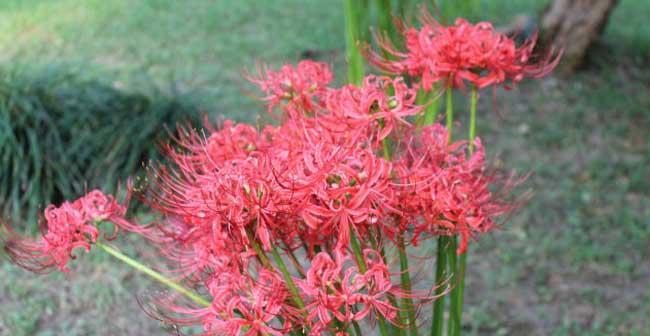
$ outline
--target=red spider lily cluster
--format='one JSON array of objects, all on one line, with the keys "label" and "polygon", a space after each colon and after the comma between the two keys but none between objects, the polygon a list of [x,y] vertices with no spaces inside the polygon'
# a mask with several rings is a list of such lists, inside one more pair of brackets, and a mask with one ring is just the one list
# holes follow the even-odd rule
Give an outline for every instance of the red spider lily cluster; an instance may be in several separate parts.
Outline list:
[{"label": "red spider lily cluster", "polygon": [[[257,80],[268,95],[269,105],[281,104],[287,118],[283,124],[258,130],[252,126],[228,121],[207,137],[181,130],[177,145],[168,147],[168,158],[173,164],[155,169],[146,195],[148,203],[166,217],[155,229],[143,235],[155,242],[174,267],[176,278],[202,284],[213,299],[211,307],[194,310],[177,306],[169,307],[178,313],[188,313],[200,318],[207,332],[215,334],[237,334],[241,331],[280,334],[296,328],[308,330],[315,334],[335,328],[334,319],[344,326],[373,314],[395,323],[398,309],[388,298],[406,295],[426,300],[429,292],[403,293],[396,284],[382,251],[390,248],[395,237],[403,237],[415,243],[439,235],[460,235],[463,242],[458,252],[462,253],[469,237],[494,228],[494,218],[510,209],[506,202],[488,189],[494,180],[486,173],[483,150],[479,140],[475,139],[476,149],[470,156],[463,141],[450,143],[447,131],[439,125],[417,129],[405,119],[418,113],[422,109],[414,104],[416,92],[398,78],[368,76],[361,87],[348,86],[315,90],[294,90],[298,86],[317,87],[329,73],[326,65],[303,60],[296,68],[285,66],[279,73],[269,72],[267,80]],[[88,250],[99,234],[93,223],[104,220],[123,222],[124,206],[117,205],[113,199],[95,191],[72,203],[46,209],[47,232],[38,242],[11,246],[17,259],[43,260],[41,267],[54,266],[64,269],[72,250],[78,246]],[[292,256],[305,246],[304,261],[291,258],[296,270],[294,275],[303,307],[293,303],[286,281],[266,255],[275,248]],[[361,260],[351,258],[351,234],[361,243]],[[393,143],[393,158],[385,157],[382,142],[389,140]],[[135,225],[122,224],[123,229],[144,233]],[[32,250],[37,254],[22,253]]]},{"label": "red spider lily cluster", "polygon": [[[293,332],[315,335],[330,332],[342,335],[362,321],[385,321],[401,328],[399,299],[414,300],[419,307],[434,300],[433,283],[418,290],[402,289],[391,254],[407,245],[417,246],[441,235],[461,237],[457,252],[462,255],[473,238],[494,228],[499,217],[513,209],[509,193],[511,183],[487,169],[483,145],[478,138],[455,142],[443,125],[417,126],[412,122],[424,109],[415,103],[419,85],[409,86],[402,77],[367,76],[361,86],[329,87],[333,75],[327,64],[304,60],[296,66],[285,65],[278,71],[264,70],[260,77],[251,80],[263,90],[270,114],[281,113],[280,123],[259,129],[251,125],[226,121],[207,135],[181,128],[175,142],[166,147],[167,161],[149,171],[147,187],[137,193],[162,219],[145,229],[125,219],[126,206],[95,190],[75,202],[45,209],[45,231],[38,241],[10,237],[6,248],[19,264],[38,271],[56,267],[65,272],[74,248],[90,249],[100,236],[96,224],[104,220],[149,239],[169,264],[174,280],[185,283],[210,300],[210,306],[199,306],[174,299],[162,301],[173,323],[201,324],[206,335],[282,335]],[[494,32],[489,24],[472,25],[460,20],[455,27],[443,27],[429,22],[419,31],[412,29],[406,31],[408,54],[388,49],[398,60],[385,61],[372,54],[372,60],[385,69],[417,77],[425,88],[440,80],[459,86],[467,79],[480,87],[510,79],[516,82],[524,76],[545,74],[555,63],[527,65],[533,42],[517,49],[511,40]]]},{"label": "red spider lily cluster", "polygon": [[[423,10],[419,18],[423,26],[419,29],[413,27],[401,29],[407,51],[399,51],[386,39],[379,36],[378,43],[385,53],[367,52],[369,60],[378,67],[392,74],[406,74],[419,79],[423,89],[430,90],[434,83],[442,81],[446,87],[463,88],[467,82],[481,88],[510,81],[513,85],[527,77],[537,78],[547,75],[558,64],[561,53],[550,52],[535,62],[530,62],[536,57],[533,53],[536,43],[536,35],[518,47],[513,39],[495,30],[490,22],[481,22],[473,25],[460,17],[452,26],[443,26]],[[391,55],[390,59],[384,56]]]},{"label": "red spider lily cluster", "polygon": [[[330,71],[301,73],[301,69],[325,68],[325,64],[303,61],[295,68],[284,67],[279,73],[269,72],[267,80],[256,80],[266,91],[270,104],[281,104],[286,117],[281,125],[257,130],[253,126],[226,121],[222,127],[205,138],[196,133],[182,131],[177,146],[169,146],[169,157],[175,164],[156,169],[147,195],[150,205],[170,219],[159,225],[162,234],[155,239],[166,255],[179,265],[178,274],[205,284],[214,299],[212,309],[200,312],[211,331],[225,332],[235,327],[269,333],[268,327],[282,333],[295,328],[310,330],[316,334],[333,328],[334,318],[344,326],[370,315],[379,315],[394,323],[398,308],[390,302],[389,297],[412,296],[424,300],[430,299],[428,292],[402,293],[381,253],[399,236],[415,243],[441,234],[463,236],[460,254],[471,236],[494,228],[494,218],[510,209],[508,203],[488,189],[495,178],[486,173],[483,150],[478,139],[472,156],[466,152],[467,142],[449,142],[449,134],[440,124],[416,130],[405,118],[416,114],[422,109],[414,104],[416,92],[399,78],[368,76],[361,87],[350,86],[314,91],[296,91],[290,78],[297,78],[302,86],[313,87],[324,80],[320,76],[306,82],[309,74],[321,75]],[[303,308],[293,304],[282,278],[266,255],[275,249],[282,249],[296,269],[294,274]],[[352,235],[361,243],[361,260],[350,259]],[[248,291],[248,295],[272,295],[252,301],[240,299],[242,289]],[[382,141],[392,141],[393,158],[385,157]],[[257,288],[261,274],[265,274],[265,285],[276,289],[268,292]],[[295,253],[303,253],[307,262],[297,260]],[[260,320],[270,320],[260,325],[255,325]],[[224,290],[234,291],[226,296]]]}]

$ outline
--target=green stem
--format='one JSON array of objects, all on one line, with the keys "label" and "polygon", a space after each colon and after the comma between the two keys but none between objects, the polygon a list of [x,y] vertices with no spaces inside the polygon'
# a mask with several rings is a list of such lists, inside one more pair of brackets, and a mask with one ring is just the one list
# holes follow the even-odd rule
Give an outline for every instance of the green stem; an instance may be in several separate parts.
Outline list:
[{"label": "green stem", "polygon": [[360,328],[359,323],[358,325],[357,321],[352,321],[353,330],[354,330],[356,336],[361,336],[363,335]]},{"label": "green stem", "polygon": [[478,99],[478,90],[476,86],[473,86],[471,93],[470,114],[469,133],[468,137],[469,145],[469,153],[473,153],[474,148],[474,144],[473,142],[475,137],[476,131],[476,115]]},{"label": "green stem", "polygon": [[[389,293],[387,296],[391,305],[399,309],[400,308],[405,309],[405,311],[398,311],[399,325],[415,325],[414,312],[413,313],[413,318],[410,318],[408,313],[409,309],[399,305],[394,295]],[[390,139],[388,137],[382,140],[382,144],[383,156],[386,161],[390,161],[392,156]],[[410,276],[408,273],[408,265],[406,260],[406,267],[402,269],[402,279],[408,279],[408,289],[404,287],[405,282],[402,280],[402,288],[409,293],[411,289],[410,282]],[[391,334],[401,336],[406,335],[406,331],[395,325],[390,325]],[[385,252],[383,248],[377,249],[376,242],[371,238],[371,244],[375,250],[379,250],[383,261],[386,262],[385,257]],[[414,307],[412,300],[408,299],[410,303],[409,307]],[[379,120],[382,129],[384,125],[383,120]],[[403,304],[407,302],[402,299]],[[414,311],[414,308],[411,308],[410,311]],[[401,254],[404,251],[400,251]],[[380,323],[380,329],[381,327],[381,321]],[[405,254],[403,257],[406,258]]]},{"label": "green stem", "polygon": [[345,35],[346,39],[347,56],[348,64],[348,76],[350,83],[357,85],[361,84],[364,74],[364,69],[362,56],[360,52],[358,44],[359,38],[359,21],[360,11],[358,7],[359,3],[358,0],[344,0],[344,12],[346,31]]},{"label": "green stem", "polygon": [[294,282],[292,277],[288,270],[288,268],[279,254],[276,247],[272,244],[271,253],[273,258],[275,262],[278,266],[285,279],[289,290],[293,297],[294,301],[299,309],[304,309],[304,303],[302,299],[299,294],[298,289]]},{"label": "green stem", "polygon": [[305,277],[305,272],[303,268],[301,267],[300,263],[297,258],[293,252],[288,246],[289,245],[285,244],[287,255],[291,261],[299,275],[303,278]]},{"label": "green stem", "polygon": [[261,264],[266,268],[270,270],[273,270],[273,266],[261,247],[256,241],[254,236],[250,230],[251,229],[246,229],[247,236]]},{"label": "green stem", "polygon": [[[370,234],[370,239],[371,247],[375,250],[379,251],[383,262],[387,264],[385,250],[383,246],[380,249],[376,240]],[[391,324],[390,327],[391,333],[389,334],[400,336],[406,335],[406,331],[398,326]],[[389,303],[395,307],[399,307],[397,300],[393,294],[388,293],[387,296]],[[403,325],[403,322],[406,318],[403,311],[399,311],[398,314],[400,320],[400,324]]]},{"label": "green stem", "polygon": [[[392,7],[391,0],[376,0],[377,6],[377,16],[379,28],[379,34],[385,35],[391,40],[395,41],[399,38],[397,35],[395,27],[392,23]],[[382,52],[385,59],[390,60],[394,59],[394,56],[387,51],[382,49]]]},{"label": "green stem", "polygon": [[424,113],[421,120],[420,126],[432,125],[436,120],[438,114],[440,102],[437,92],[435,84],[428,93],[421,89],[418,94],[416,103],[419,105],[426,105],[424,108]]},{"label": "green stem", "polygon": [[382,144],[383,156],[386,161],[390,161],[391,159],[391,149],[390,151],[391,146],[391,142],[389,138],[388,137],[382,140]]},{"label": "green stem", "polygon": [[[438,286],[434,292],[437,298],[433,305],[433,318],[431,326],[431,336],[441,336],[444,329],[444,324],[445,298],[443,295],[445,290],[442,285],[443,279],[446,275],[447,266],[450,254],[449,250],[452,243],[452,238],[445,236],[438,237],[438,251],[436,269],[436,285]],[[454,121],[453,91],[450,85],[445,92],[445,116],[447,120],[447,132],[449,132],[449,137],[448,141],[451,143]]]},{"label": "green stem", "polygon": [[[455,255],[455,249],[450,248],[455,244],[455,239],[445,236],[441,236],[438,240],[437,262],[436,275],[436,280],[438,287],[434,293],[441,296],[434,302],[433,317],[431,335],[438,336],[442,335],[444,328],[444,317],[445,299],[442,295],[444,290],[440,284],[445,273],[448,263],[452,268],[452,277],[455,266]],[[453,92],[450,85],[445,91],[446,99],[445,103],[446,107],[446,125],[448,133],[448,140],[451,144],[453,127]],[[452,328],[450,320],[448,328]]]},{"label": "green stem", "polygon": [[[456,322],[455,324],[454,335],[460,335],[460,331],[462,320],[464,293],[465,277],[468,251],[465,251],[459,258],[458,268],[456,274],[457,279],[452,295],[452,299],[454,303],[452,307]],[[470,112],[469,132],[468,137],[468,147],[470,154],[473,153],[474,148],[474,144],[473,142],[476,135],[476,118],[478,98],[478,90],[476,86],[473,86],[471,91]]]},{"label": "green stem", "polygon": [[161,274],[133,259],[114,248],[101,242],[96,242],[95,245],[109,254],[140,272],[145,274],[175,291],[185,296],[197,304],[203,307],[210,307],[210,302],[197,294]]},{"label": "green stem", "polygon": [[453,92],[451,87],[450,87],[446,89],[446,126],[448,133],[449,138],[449,142],[451,142],[452,137],[453,125]]},{"label": "green stem", "polygon": [[[400,264],[401,287],[405,293],[410,294],[412,289],[405,243],[401,233],[398,237],[398,249]],[[406,312],[406,320],[403,322],[409,330],[409,335],[416,336],[418,335],[415,314],[415,309],[412,298],[408,297],[401,298],[402,303],[402,307]]]},{"label": "green stem", "polygon": [[379,25],[381,33],[386,33],[390,38],[394,37],[393,31],[394,27],[391,21],[392,21],[391,0],[377,0],[378,15]]},{"label": "green stem", "polygon": [[446,253],[449,243],[449,237],[445,236],[441,236],[438,238],[436,271],[435,278],[436,283],[435,296],[438,298],[434,302],[431,335],[434,336],[441,336],[443,331],[444,323],[445,296],[443,296],[444,288],[442,285],[443,279],[446,275],[447,262]]},{"label": "green stem", "polygon": [[454,305],[456,309],[455,315],[457,320],[457,327],[455,335],[460,335],[461,323],[462,323],[463,303],[464,290],[465,278],[466,261],[467,257],[467,250],[459,257],[459,263],[457,273],[458,280],[456,286],[455,290],[455,294],[452,299],[456,304]]},{"label": "green stem", "polygon": [[460,318],[458,314],[457,300],[458,280],[459,279],[457,271],[457,256],[456,252],[457,244],[457,237],[450,237],[450,242],[449,247],[446,251],[449,266],[451,281],[453,288],[450,297],[450,309],[447,334],[450,336],[457,335],[460,329]]},{"label": "green stem", "polygon": [[[304,303],[299,295],[297,287],[293,281],[286,265],[277,251],[276,247],[272,245],[271,253],[279,268],[281,273],[282,273],[289,290],[297,307],[300,309],[304,309]],[[250,228],[246,230],[247,236],[262,265],[269,270],[275,270],[271,262],[266,255],[262,248],[256,240]]]},{"label": "green stem", "polygon": [[[350,241],[353,252],[359,268],[360,273],[365,274],[367,270],[367,265],[364,260],[359,241],[356,236],[356,233],[352,224],[350,224]],[[382,336],[387,336],[388,334],[386,322],[384,317],[377,313],[377,317],[379,329]]]}]

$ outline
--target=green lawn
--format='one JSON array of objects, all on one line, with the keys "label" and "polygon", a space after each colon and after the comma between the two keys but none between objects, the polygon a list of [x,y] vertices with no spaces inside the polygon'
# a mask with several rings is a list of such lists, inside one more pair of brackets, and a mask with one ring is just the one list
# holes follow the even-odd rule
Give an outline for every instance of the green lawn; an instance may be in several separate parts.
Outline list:
[{"label": "green lawn", "polygon": [[321,50],[334,57],[335,64],[342,65],[343,59],[335,52],[343,46],[343,20],[338,2],[289,0],[261,1],[172,1],[86,0],[37,1],[10,0],[0,2],[0,59],[34,63],[65,62],[80,64],[115,79],[116,85],[137,88],[140,81],[153,80],[163,87],[173,84],[181,91],[194,92],[212,106],[209,112],[240,119],[251,119],[259,112],[250,97],[253,93],[241,75],[244,70],[255,72],[256,63],[279,64],[296,60],[304,50]]},{"label": "green lawn", "polygon": [[[527,83],[509,92],[498,92],[495,105],[488,90],[481,99],[478,134],[484,134],[489,155],[497,162],[522,172],[533,172],[526,185],[534,192],[533,200],[499,231],[483,238],[470,253],[465,326],[468,335],[646,335],[650,327],[650,167],[650,29],[645,22],[650,5],[634,0],[623,0],[616,10],[605,35],[604,44],[596,49],[590,69],[569,79],[555,78]],[[145,80],[191,93],[206,106],[209,114],[250,121],[264,109],[252,98],[257,93],[241,76],[242,70],[254,71],[257,61],[275,65],[295,61],[306,51],[334,65],[340,75],[344,73],[343,18],[339,1],[313,0],[236,1],[18,0],[0,1],[0,59],[4,63],[39,64],[62,63],[111,80],[115,86],[138,90]],[[162,333],[162,324],[147,318],[138,303],[160,290],[95,250],[77,264],[69,275],[34,276],[0,260],[0,335],[149,335]],[[522,12],[535,13],[546,1],[502,0],[483,8],[498,22],[507,22],[511,15]],[[131,254],[148,254],[131,238],[119,243]]]}]

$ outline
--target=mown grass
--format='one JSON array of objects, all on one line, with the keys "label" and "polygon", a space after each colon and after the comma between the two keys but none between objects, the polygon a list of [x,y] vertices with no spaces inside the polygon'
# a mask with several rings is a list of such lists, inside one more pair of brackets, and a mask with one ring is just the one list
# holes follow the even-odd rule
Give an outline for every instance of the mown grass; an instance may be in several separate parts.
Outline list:
[{"label": "mown grass", "polygon": [[[520,213],[496,233],[483,237],[470,254],[465,330],[470,335],[642,335],[650,329],[650,246],[650,194],[649,98],[650,30],[644,23],[648,4],[623,0],[612,17],[602,46],[597,49],[589,69],[570,79],[553,78],[525,84],[510,92],[497,94],[496,106],[492,104],[490,91],[482,94],[478,134],[484,134],[489,154],[497,163],[525,172],[534,172],[526,184],[536,195]],[[153,80],[163,87],[171,82],[212,108],[207,112],[241,120],[251,120],[262,111],[240,74],[243,69],[253,69],[257,60],[273,64],[296,60],[306,52],[333,63],[339,74],[343,74],[343,20],[339,2],[314,0],[242,1],[72,1],[6,0],[0,3],[0,58],[6,62],[42,64],[65,61],[94,68],[121,87],[137,90],[142,80]],[[146,335],[162,333],[161,323],[148,319],[137,304],[136,295],[146,295],[152,284],[96,251],[81,259],[67,278],[58,273],[38,278],[4,262],[0,265],[0,335]],[[512,1],[482,2],[482,11],[501,24],[516,13],[534,14],[546,1]],[[147,251],[128,238],[119,244],[132,254],[147,255]]]},{"label": "mown grass", "polygon": [[[67,0],[53,2],[33,0],[10,0],[0,3],[1,30],[0,41],[1,57],[7,59],[23,58],[30,62],[57,62],[63,59],[75,62],[90,63],[111,71],[117,81],[136,88],[139,80],[153,79],[164,85],[172,81],[182,90],[201,91],[197,96],[210,102],[213,109],[209,112],[239,119],[252,119],[258,112],[253,100],[240,90],[247,85],[240,74],[245,70],[254,70],[257,61],[274,64],[295,60],[305,50],[318,50],[329,56],[341,46],[340,37],[343,33],[339,4],[334,2],[282,0],[266,4],[248,1],[135,1],[119,0],[110,2],[98,0],[83,1]],[[338,57],[338,65],[343,61]]]}]

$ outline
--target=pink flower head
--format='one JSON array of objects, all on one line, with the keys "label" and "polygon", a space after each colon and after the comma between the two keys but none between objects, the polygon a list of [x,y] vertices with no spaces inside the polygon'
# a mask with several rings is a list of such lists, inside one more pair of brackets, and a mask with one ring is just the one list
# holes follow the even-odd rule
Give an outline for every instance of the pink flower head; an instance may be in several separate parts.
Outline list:
[{"label": "pink flower head", "polygon": [[[312,165],[312,175],[319,177],[311,187],[312,193],[299,208],[299,214],[306,227],[307,234],[311,237],[325,237],[337,247],[345,249],[349,246],[350,238],[350,227],[362,232],[369,226],[375,225],[377,219],[391,212],[394,208],[391,204],[389,183],[391,167],[389,163],[378,157],[370,150],[353,148],[349,151],[340,151],[341,148],[333,147],[328,148],[316,147],[312,155],[322,158],[332,157],[326,161],[321,162],[318,166]],[[310,240],[309,243],[321,244],[325,241],[314,241]]]},{"label": "pink flower head", "polygon": [[287,304],[289,296],[285,283],[279,275],[267,269],[257,269],[255,275],[232,269],[210,274],[203,283],[212,299],[211,303],[208,307],[196,308],[191,308],[175,303],[175,297],[171,296],[166,297],[159,301],[158,305],[165,309],[166,313],[154,312],[157,318],[179,325],[192,325],[201,324],[205,332],[203,335],[226,335],[231,336],[248,335],[252,336],[263,335],[285,335],[292,327],[292,323],[301,312]]},{"label": "pink flower head", "polygon": [[399,294],[398,288],[391,283],[388,267],[384,263],[378,252],[373,250],[366,250],[364,254],[364,262],[367,263],[368,269],[365,273],[360,272],[358,266],[351,263],[351,258],[338,253],[334,261],[329,254],[322,252],[315,256],[305,280],[299,281],[299,285],[307,301],[308,318],[311,322],[311,326],[316,333],[329,330],[334,319],[346,324],[364,319],[370,313],[378,314],[390,321],[395,322],[397,315],[397,308],[391,305],[388,300],[388,296],[392,294]]},{"label": "pink flower head", "polygon": [[101,221],[108,220],[119,224],[123,223],[128,224],[122,217],[126,211],[126,207],[116,202],[113,197],[104,194],[98,190],[94,190],[73,202],[66,201],[58,207],[50,204],[44,212],[43,235],[36,240],[23,238],[16,235],[10,237],[5,248],[10,256],[19,265],[34,272],[44,272],[55,267],[64,272],[70,271],[67,265],[70,258],[74,259],[73,250],[80,248],[86,251],[90,251],[91,245],[97,241],[99,234],[96,224]]},{"label": "pink flower head", "polygon": [[293,107],[297,107],[306,111],[313,111],[314,107],[321,105],[321,101],[327,89],[327,85],[332,81],[333,77],[332,73],[329,67],[326,63],[317,62],[309,60],[303,60],[294,67],[290,65],[284,65],[279,71],[274,71],[266,69],[261,71],[260,78],[249,78],[253,83],[257,84],[266,95],[263,99],[267,101],[269,113],[276,106],[284,101]]},{"label": "pink flower head", "polygon": [[416,115],[421,111],[421,106],[415,105],[416,90],[407,86],[402,77],[394,78],[370,75],[364,79],[362,86],[347,85],[340,89],[332,90],[327,94],[326,105],[329,116],[324,116],[322,120],[328,128],[335,130],[345,127],[349,129],[367,129],[369,134],[379,143],[400,126],[411,126],[405,117]]},{"label": "pink flower head", "polygon": [[393,58],[385,58],[382,54],[371,51],[367,52],[370,62],[389,73],[404,74],[419,78],[423,89],[430,90],[433,84],[442,80],[446,86],[461,88],[468,82],[480,88],[503,83],[507,80],[514,84],[527,77],[538,78],[546,75],[558,64],[561,52],[554,55],[552,51],[538,61],[533,63],[534,56],[533,51],[536,44],[536,36],[524,42],[522,46],[517,47],[513,39],[496,31],[490,22],[470,23],[460,18],[451,26],[442,26],[423,9],[420,19],[423,25],[420,29],[408,28],[403,30],[406,52],[398,51],[387,39],[378,37],[378,45]]},{"label": "pink flower head", "polygon": [[283,281],[280,276],[266,269],[261,269],[256,279],[234,273],[218,273],[209,286],[214,301],[203,318],[205,331],[211,335],[271,335],[280,336],[285,334],[291,327],[289,318],[281,321],[280,317],[289,317],[297,311],[289,311],[286,304],[289,294]]},{"label": "pink flower head", "polygon": [[396,170],[400,176],[398,184],[400,210],[405,214],[402,225],[415,225],[413,240],[415,244],[423,233],[434,235],[460,235],[459,254],[464,252],[470,239],[476,234],[490,231],[495,227],[496,219],[512,210],[508,193],[512,186],[509,180],[502,184],[496,175],[489,174],[485,162],[484,149],[478,137],[474,142],[475,149],[468,159],[466,143],[461,141],[448,144],[448,132],[442,125],[437,124],[423,129],[422,134],[409,140],[404,150],[406,154],[397,165]]}]

